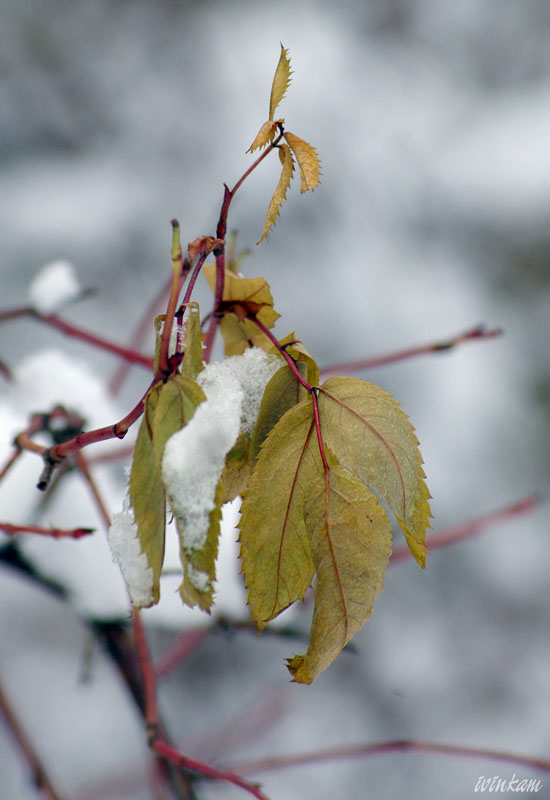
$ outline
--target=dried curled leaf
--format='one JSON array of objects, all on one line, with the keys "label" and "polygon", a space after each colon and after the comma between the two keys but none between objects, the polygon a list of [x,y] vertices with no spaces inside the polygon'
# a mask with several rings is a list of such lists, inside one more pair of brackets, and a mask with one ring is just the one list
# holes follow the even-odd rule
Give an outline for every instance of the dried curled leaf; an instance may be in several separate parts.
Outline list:
[{"label": "dried curled leaf", "polygon": [[[233,312],[239,319],[244,320],[249,313],[255,315],[266,327],[271,328],[280,315],[273,309],[273,300],[269,286],[266,280],[262,278],[244,278],[225,269],[223,298],[222,299],[221,310],[225,312]],[[215,291],[216,271],[216,264],[210,264],[203,267],[203,272],[212,290]]]},{"label": "dried curled leaf", "polygon": [[319,395],[319,408],[324,440],[339,460],[386,501],[400,524],[412,553],[419,564],[424,567],[426,562],[425,532],[429,524],[430,510],[428,500],[430,496],[425,483],[418,443],[413,427],[395,399],[379,387],[355,377],[336,377],[327,380],[321,387]]},{"label": "dried curled leaf", "polygon": [[200,254],[207,256],[215,249],[223,247],[224,243],[224,240],[208,236],[200,236],[192,242],[188,244],[188,253],[191,260],[195,258]]},{"label": "dried curled leaf", "polygon": [[297,655],[288,661],[288,668],[295,682],[310,683],[335,660],[347,643],[363,626],[372,612],[374,601],[383,588],[384,576],[391,551],[390,524],[386,513],[376,498],[364,484],[346,469],[334,464],[334,459],[327,454],[330,467],[312,486],[304,509],[305,523],[310,537],[311,553],[316,572],[314,591],[315,603],[308,652],[304,655]]},{"label": "dried curled leaf", "polygon": [[256,244],[260,244],[268,235],[271,229],[275,225],[280,213],[280,207],[286,198],[286,194],[292,178],[294,170],[294,164],[290,148],[286,145],[279,146],[279,155],[282,165],[282,169],[279,181],[270,202],[266,216],[262,233],[260,238]]},{"label": "dried curled leaf", "polygon": [[287,132],[283,135],[294,155],[299,166],[301,179],[301,192],[315,189],[319,182],[320,170],[320,163],[315,148],[308,143],[291,133]]},{"label": "dried curled leaf", "polygon": [[287,90],[290,83],[290,78],[291,74],[290,63],[288,56],[288,52],[281,43],[281,52],[280,57],[273,80],[270,99],[269,114],[269,120],[273,120],[274,114],[277,107],[282,100]]},{"label": "dried curled leaf", "polygon": [[278,124],[284,124],[283,118],[275,121],[269,120],[263,124],[251,145],[246,152],[251,152],[264,147],[272,141],[278,129]]}]

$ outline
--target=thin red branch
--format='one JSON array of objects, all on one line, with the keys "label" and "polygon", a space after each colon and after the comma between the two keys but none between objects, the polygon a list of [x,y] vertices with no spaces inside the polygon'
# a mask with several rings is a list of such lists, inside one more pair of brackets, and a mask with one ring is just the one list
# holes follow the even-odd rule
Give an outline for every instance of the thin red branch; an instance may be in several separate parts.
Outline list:
[{"label": "thin red branch", "polygon": [[313,412],[317,437],[318,445],[324,469],[325,476],[328,476],[329,470],[323,443],[321,428],[317,394],[315,389],[311,391],[311,396],[313,407]]},{"label": "thin red branch", "polygon": [[311,393],[314,387],[311,386],[302,376],[297,368],[295,363],[291,357],[286,351],[285,347],[281,345],[272,332],[260,321],[253,314],[249,314],[248,317],[269,339],[285,359],[287,363],[297,380],[305,390]]},{"label": "thin red branch", "polygon": [[132,614],[132,622],[136,652],[140,665],[144,684],[145,706],[145,719],[147,731],[147,735],[149,743],[153,742],[158,735],[159,727],[159,721],[155,677],[153,667],[141,618],[139,611],[134,610]]},{"label": "thin red branch", "polygon": [[83,477],[88,486],[101,517],[106,528],[110,528],[111,519],[105,503],[96,483],[91,473],[87,460],[82,452],[77,452],[74,456],[74,460],[78,469]]},{"label": "thin red branch", "polygon": [[170,746],[162,739],[158,739],[151,744],[154,753],[166,759],[176,766],[183,769],[192,771],[202,776],[216,780],[223,780],[238,786],[254,796],[259,800],[269,800],[266,795],[261,792],[258,786],[248,782],[232,771],[226,771],[217,769],[209,765],[184,756]]},{"label": "thin red branch", "polygon": [[83,341],[124,359],[131,363],[140,365],[149,369],[153,368],[153,359],[129,348],[125,348],[76,326],[63,320],[55,314],[45,315],[40,313],[30,306],[25,308],[14,309],[0,314],[0,323],[6,321],[20,317],[30,317],[58,330],[69,337]]},{"label": "thin red branch", "polygon": [[550,760],[488,749],[448,745],[417,740],[397,740],[382,743],[335,747],[292,755],[266,758],[234,765],[232,768],[244,774],[248,774],[330,761],[401,752],[420,752],[432,754],[443,754],[501,761],[539,770],[550,771]]},{"label": "thin red branch", "polygon": [[422,345],[374,357],[335,364],[320,369],[320,375],[324,378],[343,373],[351,373],[393,363],[421,355],[448,351],[467,341],[473,340],[492,339],[502,335],[502,331],[498,329],[487,329],[483,326],[477,326],[446,341]]},{"label": "thin red branch", "polygon": [[39,526],[24,526],[9,524],[11,523],[0,522],[0,528],[6,535],[17,535],[25,533],[32,533],[46,536],[57,539],[66,538],[70,538],[77,539],[94,533],[94,528],[82,528],[65,529],[51,528],[47,528]]},{"label": "thin red branch", "polygon": [[41,791],[51,800],[62,800],[62,797],[55,788],[42,762],[33,747],[0,685],[0,713],[4,717],[6,724],[17,744],[30,769],[33,782],[37,789]]},{"label": "thin red branch", "polygon": [[[484,514],[468,522],[447,527],[439,532],[435,532],[429,536],[426,544],[429,552],[456,542],[464,540],[500,523],[509,522],[517,516],[529,513],[538,507],[541,499],[535,494],[530,494],[517,502],[492,512]],[[395,549],[391,556],[390,561],[392,565],[412,557],[412,553],[406,544]]]},{"label": "thin red branch", "polygon": [[21,448],[16,448],[11,455],[0,471],[0,481],[2,480],[16,462],[21,455],[23,451]]}]

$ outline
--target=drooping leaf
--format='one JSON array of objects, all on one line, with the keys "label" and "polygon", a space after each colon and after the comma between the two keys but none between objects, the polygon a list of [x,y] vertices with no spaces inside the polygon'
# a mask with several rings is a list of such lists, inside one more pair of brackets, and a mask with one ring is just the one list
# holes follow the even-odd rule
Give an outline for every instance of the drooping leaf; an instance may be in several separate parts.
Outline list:
[{"label": "drooping leaf", "polygon": [[[283,365],[269,380],[264,391],[256,424],[250,440],[249,461],[253,465],[267,436],[284,414],[291,408],[306,398],[307,394],[287,365]],[[300,372],[305,374],[306,368],[305,363],[301,362],[297,366]]]},{"label": "drooping leaf", "polygon": [[277,107],[283,98],[287,90],[290,83],[290,78],[291,74],[290,63],[288,56],[288,51],[281,45],[281,53],[280,57],[273,80],[270,98],[269,115],[269,120],[273,120],[275,111]]},{"label": "drooping leaf", "polygon": [[187,315],[185,323],[185,331],[184,354],[182,362],[182,374],[194,379],[203,368],[202,351],[202,342],[199,307],[197,303],[192,302],[187,305]]},{"label": "drooping leaf", "polygon": [[390,524],[386,513],[377,499],[361,481],[341,466],[336,465],[326,452],[330,470],[319,476],[312,487],[304,508],[305,523],[311,540],[311,553],[316,572],[314,591],[315,602],[309,647],[306,655],[296,655],[287,662],[294,681],[309,684],[334,661],[346,644],[364,625],[372,611],[374,601],[382,589],[391,550]]},{"label": "drooping leaf", "polygon": [[144,413],[136,441],[130,476],[129,489],[130,502],[133,510],[142,552],[146,555],[148,563],[153,571],[154,586],[153,591],[155,604],[159,599],[159,581],[164,558],[166,498],[160,470],[151,432],[153,419],[161,388],[157,386],[152,389],[146,397]]},{"label": "drooping leaf", "polygon": [[222,497],[222,481],[220,480],[216,491],[215,506],[210,515],[208,531],[204,545],[199,549],[186,549],[182,533],[180,520],[176,519],[178,530],[180,534],[180,558],[184,572],[184,577],[179,590],[183,602],[190,607],[198,606],[203,610],[209,613],[213,603],[214,583],[216,575],[215,564],[217,556],[220,528]]},{"label": "drooping leaf", "polygon": [[315,149],[308,143],[291,133],[287,132],[283,135],[294,155],[299,166],[301,179],[301,192],[315,189],[319,182],[320,170],[320,163]]},{"label": "drooping leaf", "polygon": [[243,354],[245,350],[251,347],[259,347],[269,353],[272,349],[272,343],[267,337],[252,321],[245,319],[240,321],[234,313],[229,312],[224,314],[220,322],[219,328],[224,342],[224,351],[226,356],[239,355]]},{"label": "drooping leaf", "polygon": [[296,600],[302,599],[310,584],[315,572],[303,516],[304,498],[322,469],[315,433],[311,402],[306,400],[288,411],[279,421],[265,441],[252,474],[241,509],[240,530],[241,556],[251,610],[259,630]]},{"label": "drooping leaf", "polygon": [[154,411],[149,417],[154,448],[159,468],[161,467],[165,444],[171,436],[189,422],[193,416],[198,405],[206,399],[204,392],[198,384],[188,376],[177,373],[169,378],[164,384],[158,386],[157,395]]},{"label": "drooping leaf", "polygon": [[248,150],[246,152],[251,152],[264,147],[272,141],[278,129],[278,124],[283,124],[284,120],[276,120],[278,121],[269,120],[263,124]]},{"label": "drooping leaf", "polygon": [[267,211],[261,236],[257,243],[258,244],[267,237],[272,227],[274,227],[280,214],[280,208],[283,202],[286,198],[286,194],[292,178],[294,170],[294,164],[290,148],[286,145],[279,145],[279,155],[282,165],[282,171],[276,188],[271,200]]},{"label": "drooping leaf", "polygon": [[250,439],[250,434],[244,431],[239,436],[236,443],[227,455],[224,470],[222,474],[221,481],[223,489],[222,498],[222,503],[229,502],[245,492],[251,472],[251,466],[249,457]]},{"label": "drooping leaf", "polygon": [[[254,314],[266,327],[271,328],[280,315],[273,309],[273,300],[269,286],[266,280],[262,278],[244,278],[225,269],[224,280],[224,288],[222,300],[222,311],[231,311],[240,319],[245,319],[248,313]],[[204,267],[203,271],[207,280],[213,291],[215,290],[216,274],[216,264],[209,264]]]},{"label": "drooping leaf", "polygon": [[422,461],[413,427],[395,399],[379,387],[355,377],[337,377],[328,379],[321,387],[319,394],[319,409],[324,440],[343,466],[347,467],[386,501],[400,524],[412,553],[419,564],[425,566],[426,558],[425,535],[429,522],[430,510],[428,500],[430,496],[424,481]]}]

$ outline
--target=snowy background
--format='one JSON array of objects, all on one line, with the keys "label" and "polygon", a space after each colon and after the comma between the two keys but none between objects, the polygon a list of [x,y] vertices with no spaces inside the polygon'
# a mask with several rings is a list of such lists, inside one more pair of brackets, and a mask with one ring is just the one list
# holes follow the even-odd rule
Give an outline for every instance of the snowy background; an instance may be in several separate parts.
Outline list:
[{"label": "snowy background", "polygon": [[[99,292],[65,312],[67,319],[125,344],[142,310],[169,274],[170,218],[180,218],[184,241],[213,232],[225,181],[231,186],[251,162],[245,151],[267,115],[270,85],[282,40],[292,59],[294,82],[280,109],[289,130],[316,145],[323,163],[322,185],[310,196],[293,187],[270,241],[255,249],[277,173],[276,160],[252,176],[234,202],[229,224],[253,253],[242,266],[248,275],[268,278],[281,317],[277,333],[297,332],[322,365],[448,337],[481,322],[504,329],[505,337],[363,374],[397,396],[417,428],[433,500],[434,530],[548,489],[550,466],[548,319],[550,308],[550,4],[545,0],[372,0],[338,5],[326,2],[132,2],[0,0],[0,272],[2,309],[26,304],[30,282],[44,264],[61,258],[73,264],[81,285]],[[550,549],[547,502],[539,511],[431,556],[425,573],[409,562],[391,568],[371,620],[357,639],[358,654],[346,654],[310,688],[290,684],[282,659],[302,650],[302,641],[212,632],[162,685],[161,703],[180,747],[191,756],[219,764],[331,746],[409,737],[548,757]],[[73,543],[20,539],[21,550],[41,571],[70,590],[70,604],[44,592],[4,564],[0,573],[0,653],[3,685],[64,796],[73,800],[147,798],[147,760],[141,723],[111,662],[92,646],[84,619],[116,620],[126,615],[126,597],[88,493],[72,474],[45,507],[34,488],[40,463],[28,454],[0,487],[0,521],[98,527],[97,535]],[[9,456],[9,443],[30,412],[61,400],[81,409],[91,425],[106,425],[124,415],[147,385],[147,373],[136,367],[120,396],[110,397],[105,387],[116,365],[112,357],[26,320],[0,325],[0,359],[16,376],[0,384],[1,464]],[[471,797],[479,775],[535,775],[506,764],[424,755],[394,755],[258,774],[271,800]],[[145,614],[157,654],[184,625],[209,624],[205,616],[182,611],[173,593],[178,581],[166,578],[161,606]],[[37,795],[5,729],[0,730],[2,800],[29,800]],[[229,508],[218,607],[234,620],[246,613],[234,555]],[[124,488],[123,464],[97,469],[97,479],[112,511],[120,510]],[[200,800],[246,796],[234,787],[200,785]],[[292,623],[305,631],[308,614],[296,613]],[[545,786],[538,796],[550,797],[550,778],[539,774]],[[210,300],[204,281],[197,299]]]}]

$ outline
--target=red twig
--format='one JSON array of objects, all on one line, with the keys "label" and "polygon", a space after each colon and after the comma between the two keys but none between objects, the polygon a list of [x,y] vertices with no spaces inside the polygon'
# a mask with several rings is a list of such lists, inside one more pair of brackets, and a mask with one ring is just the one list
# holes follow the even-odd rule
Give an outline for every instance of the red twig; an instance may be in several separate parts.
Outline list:
[{"label": "red twig", "polygon": [[107,529],[110,527],[111,519],[105,503],[100,493],[96,483],[90,471],[87,460],[82,452],[78,452],[74,456],[75,463],[88,486],[92,494],[96,506]]},{"label": "red twig", "polygon": [[443,754],[497,760],[546,771],[550,771],[550,760],[481,748],[447,745],[417,740],[398,740],[380,743],[328,748],[321,750],[292,755],[266,758],[240,764],[232,767],[242,773],[247,774],[322,762],[400,752],[418,752]]},{"label": "red twig", "polygon": [[502,334],[501,329],[492,329],[488,330],[483,326],[478,326],[448,340],[437,343],[431,343],[410,348],[379,356],[331,365],[320,369],[320,374],[323,378],[342,373],[351,373],[393,363],[417,356],[450,350],[466,341],[496,338]]},{"label": "red twig", "polygon": [[163,677],[171,673],[173,669],[187,657],[209,633],[209,628],[205,627],[185,631],[176,637],[157,660],[154,665],[154,672],[159,677]]},{"label": "red twig", "polygon": [[311,386],[302,376],[297,368],[295,363],[291,357],[286,351],[285,347],[281,345],[272,332],[260,321],[252,314],[249,314],[248,317],[269,339],[285,359],[287,363],[297,380],[303,387],[307,391],[311,393],[314,387]]},{"label": "red twig", "polygon": [[122,347],[110,341],[82,329],[63,320],[55,314],[43,315],[30,306],[0,313],[0,323],[6,321],[20,317],[30,317],[54,328],[66,335],[85,342],[125,359],[129,362],[153,369],[153,359],[142,354],[132,349]]},{"label": "red twig", "polygon": [[61,796],[53,785],[49,776],[45,768],[24,731],[1,686],[0,687],[0,712],[4,717],[6,724],[15,740],[31,771],[33,782],[37,789],[43,792],[51,800],[61,800]]},{"label": "red twig", "polygon": [[326,479],[328,479],[329,468],[326,457],[322,436],[319,411],[317,394],[315,388],[311,392],[311,397],[313,405],[313,412],[318,444],[319,449],[324,469]]},{"label": "red twig", "polygon": [[16,448],[8,460],[4,465],[0,471],[0,481],[2,480],[21,455],[23,451],[21,448]]},{"label": "red twig", "polygon": [[156,690],[154,673],[140,613],[134,610],[132,614],[132,623],[134,635],[135,646],[142,673],[144,685],[145,705],[145,718],[148,740],[150,743],[158,736],[159,722]]},{"label": "red twig", "polygon": [[46,528],[39,526],[24,526],[9,524],[11,523],[0,522],[0,528],[6,535],[17,535],[27,533],[32,533],[46,536],[57,539],[66,538],[70,538],[77,539],[94,533],[94,528],[80,528],[68,529]]},{"label": "red twig", "polygon": [[166,759],[176,766],[183,769],[192,771],[202,776],[216,780],[223,780],[238,786],[254,796],[259,800],[269,800],[266,795],[262,793],[258,786],[251,783],[245,780],[238,775],[231,771],[227,771],[219,770],[204,763],[194,760],[182,755],[163,740],[158,738],[151,746],[154,752],[158,755]]},{"label": "red twig", "polygon": [[[428,537],[427,548],[431,551],[468,538],[499,523],[511,521],[516,516],[533,511],[540,503],[539,497],[535,494],[530,494],[519,501],[503,508],[482,515],[471,521],[451,526],[433,534]],[[390,558],[390,564],[395,564],[413,556],[406,544],[395,549]]]}]

